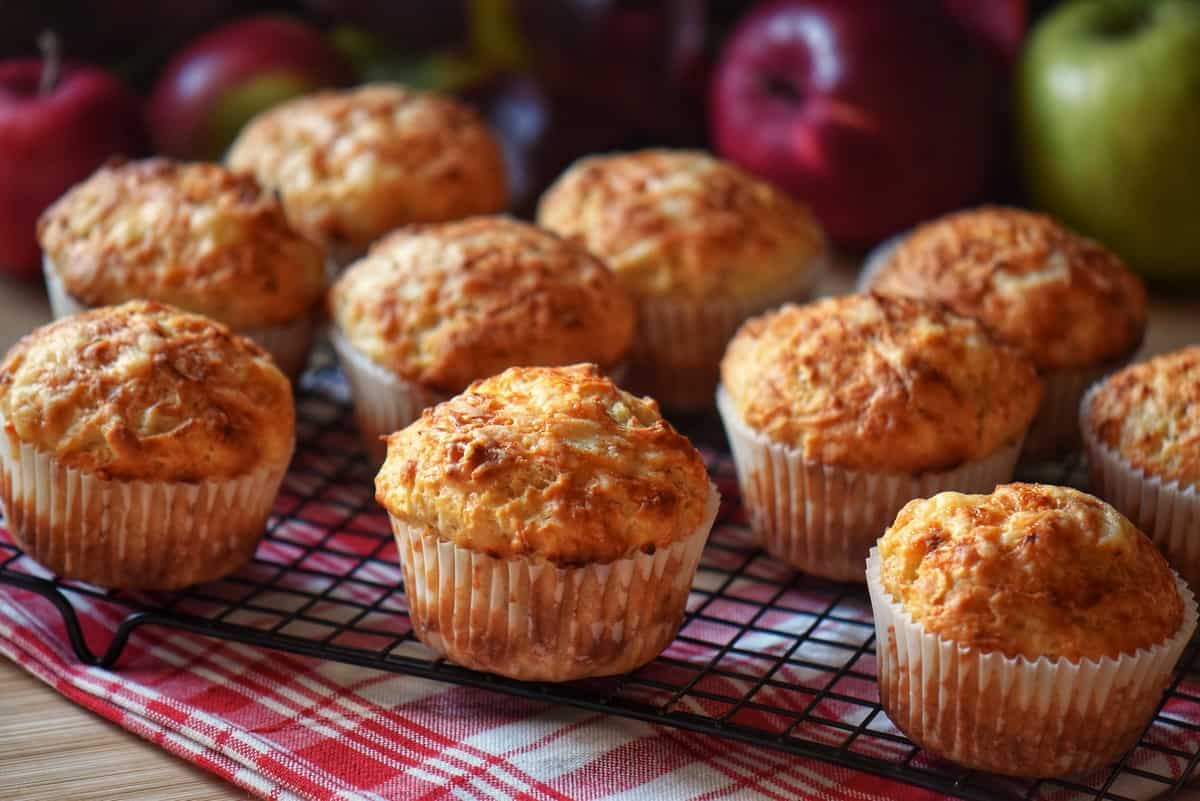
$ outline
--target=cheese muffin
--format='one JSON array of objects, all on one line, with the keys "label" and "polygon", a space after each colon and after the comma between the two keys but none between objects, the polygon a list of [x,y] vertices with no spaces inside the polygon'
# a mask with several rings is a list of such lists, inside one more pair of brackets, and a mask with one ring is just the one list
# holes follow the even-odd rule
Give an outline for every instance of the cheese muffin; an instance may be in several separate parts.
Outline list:
[{"label": "cheese muffin", "polygon": [[1081,404],[1081,425],[1093,484],[1099,494],[1136,522],[1165,554],[1170,563],[1194,587],[1200,586],[1200,346],[1192,346],[1125,368],[1092,389]]},{"label": "cheese muffin", "polygon": [[828,259],[826,240],[808,209],[765,182],[703,152],[650,150],[631,153],[587,157],[576,163],[545,193],[538,206],[539,223],[579,242],[605,261],[636,300],[640,322],[633,353],[631,386],[652,395],[670,409],[697,410],[711,407],[721,353],[740,322],[752,315],[807,294]]},{"label": "cheese muffin", "polygon": [[397,539],[415,632],[430,648],[460,665],[526,680],[561,681],[626,672],[650,661],[672,640],[681,623],[693,576],[717,510],[718,498],[699,452],[660,415],[656,403],[621,391],[592,364],[565,367],[514,368],[471,385],[465,392],[424,412],[419,420],[388,438],[388,458],[376,479],[377,499],[387,509]]},{"label": "cheese muffin", "polygon": [[0,491],[9,528],[30,556],[60,575],[115,588],[172,589],[218,577],[234,570],[250,558],[261,535],[294,445],[294,410],[290,384],[261,347],[209,319],[153,302],[136,301],[74,315],[40,328],[13,346],[0,366]]},{"label": "cheese muffin", "polygon": [[625,359],[635,330],[632,301],[604,265],[578,245],[535,226],[498,216],[402,228],[384,239],[341,277],[328,295],[334,327],[333,342],[353,390],[359,426],[376,462],[383,461],[384,447],[380,437],[396,431],[420,415],[421,410],[465,389],[472,382],[513,366],[563,365],[589,360],[610,371]]},{"label": "cheese muffin", "polygon": [[38,231],[51,305],[56,317],[136,299],[155,300],[213,318],[258,341],[286,373],[297,376],[306,362],[315,327],[314,312],[324,292],[325,257],[321,248],[291,228],[275,195],[260,188],[251,176],[234,173],[218,165],[155,158],[133,162],[112,161],[65,194],[40,217]]},{"label": "cheese muffin", "polygon": [[1033,366],[1018,349],[996,342],[977,321],[951,313],[938,304],[907,298],[870,295],[850,295],[782,309],[746,322],[730,343],[723,360],[718,405],[730,441],[751,523],[769,552],[810,573],[840,580],[863,581],[863,559],[903,503],[942,489],[987,490],[1011,478],[1022,440],[1041,400],[1041,386]]},{"label": "cheese muffin", "polygon": [[508,201],[502,154],[494,134],[469,107],[447,96],[388,84],[374,84],[352,89],[322,91],[271,107],[253,119],[241,132],[226,157],[232,167],[253,172],[264,185],[279,191],[292,224],[329,249],[340,267],[365,253],[369,245],[396,227],[413,223],[440,222],[504,210]]},{"label": "cheese muffin", "polygon": [[1117,256],[1096,242],[1072,232],[1046,215],[1010,208],[986,207],[955,213],[918,227],[903,239],[865,282],[866,288],[878,292],[931,299],[947,304],[956,312],[980,319],[996,337],[1027,352],[1046,381],[1046,398],[1025,444],[1027,458],[1051,458],[1079,445],[1077,409],[1085,388],[1137,351],[1147,326],[1147,295],[1142,283]]},{"label": "cheese muffin", "polygon": [[1193,597],[1145,535],[1111,506],[1078,490],[1045,485],[1009,484],[985,496],[946,492],[907,503],[870,555],[867,574],[875,620],[881,702],[889,717],[916,743],[967,767],[1010,775],[1041,777],[1072,775],[1102,767],[1130,749],[1156,711],[1176,662],[1197,624]]}]

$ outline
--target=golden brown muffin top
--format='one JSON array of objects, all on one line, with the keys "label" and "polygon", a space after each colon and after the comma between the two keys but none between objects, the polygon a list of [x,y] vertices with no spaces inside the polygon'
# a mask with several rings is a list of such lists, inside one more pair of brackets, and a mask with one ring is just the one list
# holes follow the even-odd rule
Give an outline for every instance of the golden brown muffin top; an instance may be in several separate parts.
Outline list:
[{"label": "golden brown muffin top", "polygon": [[769,184],[703,152],[654,149],[630,153],[586,157],[569,168],[544,195],[539,203],[538,222],[550,229],[577,240],[608,263],[626,287],[639,296],[669,296],[707,299],[731,296],[753,298],[810,278],[826,257],[826,240],[808,209]]},{"label": "golden brown muffin top", "polygon": [[1151,541],[1110,505],[1077,490],[1054,486],[1016,483],[997,487],[991,495],[967,495],[950,491],[908,503],[879,542],[882,586],[924,629],[959,645],[1033,660],[1040,657],[1096,660],[1130,653],[1164,642],[1176,633],[1184,621],[1184,606],[1172,571]]},{"label": "golden brown muffin top", "polygon": [[324,291],[325,260],[322,249],[289,227],[277,197],[259,187],[252,176],[232,172],[217,164],[176,162],[159,157],[141,161],[109,163],[71,190],[42,215],[38,228],[41,245],[69,294],[87,306],[115,305],[133,299],[152,299],[208,316],[240,329],[290,322],[310,312]]},{"label": "golden brown muffin top", "polygon": [[278,190],[294,226],[327,245],[348,245],[361,250],[392,229],[409,223],[445,221],[500,211],[507,205],[507,186],[501,152],[493,134],[469,107],[447,96],[386,84],[374,84],[354,89],[323,91],[279,104],[258,115],[243,130],[226,157],[231,166],[253,172],[263,184]]},{"label": "golden brown muffin top", "polygon": [[193,482],[234,478],[266,464],[278,468],[289,460],[294,440],[294,408],[290,383],[259,346],[206,318],[153,302],[135,301],[114,307],[103,307],[43,326],[13,345],[0,368],[0,412],[10,444],[26,443],[57,458],[63,465],[111,479]]},{"label": "golden brown muffin top", "polygon": [[1084,414],[1084,422],[1106,446],[1115,450],[1134,467],[1168,482],[1178,482],[1183,487],[1200,487],[1200,346],[1191,346],[1126,368],[1112,375],[1096,389]]},{"label": "golden brown muffin top", "polygon": [[425,411],[419,420],[389,437],[387,459],[376,479],[377,499],[393,515],[413,525],[429,529],[460,546],[501,558],[532,557],[560,564],[605,563],[682,540],[706,522],[712,491],[703,460],[691,443],[660,416],[656,402],[622,392],[592,364],[553,368],[514,368],[471,385],[466,392]]},{"label": "golden brown muffin top", "polygon": [[610,368],[624,358],[632,339],[635,321],[633,303],[606,267],[578,245],[532,225],[506,217],[479,217],[456,222],[405,227],[376,244],[367,256],[345,272],[329,293],[332,318],[351,343],[369,358],[407,379],[444,392],[460,392],[471,382],[515,365],[562,365],[588,360]]},{"label": "golden brown muffin top", "polygon": [[1046,215],[1010,208],[985,207],[951,214],[916,228],[889,256],[871,282],[872,291],[927,298],[945,303],[959,313],[977,318],[1002,340],[1026,350],[1042,371],[1096,366],[1128,356],[1140,343],[1146,327],[1147,299],[1143,284],[1118,257],[1098,243],[1070,231]]},{"label": "golden brown muffin top", "polygon": [[1033,366],[1017,349],[997,343],[978,322],[952,313],[936,304],[914,299],[860,294],[827,299],[802,306],[792,305],[747,321],[729,344],[722,363],[722,385],[743,421],[768,439],[801,451],[805,460],[876,472],[922,472],[951,468],[989,455],[1021,438],[1040,404],[1042,387]]}]

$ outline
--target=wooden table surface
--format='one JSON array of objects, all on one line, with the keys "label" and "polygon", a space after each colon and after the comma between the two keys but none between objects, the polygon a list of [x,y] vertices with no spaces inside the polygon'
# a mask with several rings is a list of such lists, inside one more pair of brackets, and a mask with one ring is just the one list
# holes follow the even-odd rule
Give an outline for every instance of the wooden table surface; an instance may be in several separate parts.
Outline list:
[{"label": "wooden table surface", "polygon": [[[211,801],[252,797],[71,703],[6,660],[0,659],[0,770],[0,798],[18,801],[115,801],[122,798],[143,801]],[[1200,343],[1200,298],[1155,298],[1145,352],[1154,354],[1190,343]],[[0,354],[21,335],[50,318],[41,286],[19,285],[0,279]],[[824,291],[846,291],[851,275],[844,271],[831,275]]]}]

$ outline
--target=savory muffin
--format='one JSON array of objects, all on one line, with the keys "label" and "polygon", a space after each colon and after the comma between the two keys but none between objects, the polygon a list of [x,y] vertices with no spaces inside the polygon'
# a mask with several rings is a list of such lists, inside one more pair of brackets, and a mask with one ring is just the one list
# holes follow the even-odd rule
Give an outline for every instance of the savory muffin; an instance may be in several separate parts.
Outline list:
[{"label": "savory muffin", "polygon": [[260,537],[294,446],[294,411],[290,383],[261,348],[212,320],[157,303],[136,301],[74,315],[38,329],[12,347],[0,368],[0,493],[12,533],[32,557],[61,575],[117,588],[170,589],[218,577],[237,568],[251,556]]},{"label": "savory muffin", "polygon": [[324,291],[324,255],[320,247],[289,227],[277,197],[259,187],[251,176],[235,173],[216,164],[175,162],[161,157],[132,162],[112,161],[64,195],[40,217],[38,230],[52,306],[56,317],[136,299],[155,300],[213,318],[258,341],[288,374],[297,375],[306,361],[314,330],[314,311]]},{"label": "savory muffin", "polygon": [[699,452],[660,415],[655,402],[622,392],[592,364],[566,367],[514,368],[471,385],[465,392],[424,412],[419,420],[388,438],[388,458],[376,479],[377,499],[388,511],[396,534],[415,632],[433,650],[460,664],[521,679],[558,681],[627,672],[654,658],[676,634],[701,551],[716,513],[718,499]]},{"label": "savory muffin", "polygon": [[1137,523],[1165,554],[1170,563],[1193,587],[1200,586],[1200,385],[1200,346],[1192,346],[1125,368],[1092,389],[1082,403],[1080,420],[1093,483],[1100,495]]},{"label": "savory muffin", "polygon": [[263,184],[279,191],[292,224],[330,249],[339,265],[348,264],[387,232],[404,224],[446,221],[503,210],[508,200],[501,150],[492,132],[469,107],[447,96],[386,84],[373,84],[353,89],[319,92],[274,106],[251,120],[232,146],[226,159],[232,167],[253,172]]},{"label": "savory muffin", "polygon": [[1045,485],[1009,484],[986,496],[946,492],[907,503],[870,555],[868,577],[876,623],[881,700],[890,718],[917,744],[971,768],[1019,776],[1063,776],[1102,767],[1132,746],[1157,708],[1175,663],[1197,623],[1193,598],[1146,536],[1111,506],[1078,490]]},{"label": "savory muffin", "polygon": [[607,263],[638,303],[639,326],[633,357],[631,384],[671,408],[692,410],[710,407],[717,379],[717,366],[726,343],[741,320],[785,301],[800,299],[807,293],[828,258],[825,237],[807,209],[778,190],[731,165],[700,151],[645,150],[639,152],[587,157],[573,165],[540,200],[537,219],[543,226],[578,241]]},{"label": "savory muffin", "polygon": [[1033,458],[1051,457],[1079,444],[1076,411],[1085,387],[1137,350],[1146,329],[1147,299],[1143,284],[1115,255],[1096,242],[1070,231],[1046,215],[1010,208],[987,207],[958,212],[918,227],[901,241],[866,281],[867,288],[876,292],[924,298],[945,303],[956,312],[979,319],[1000,340],[1024,349],[1046,380],[1046,399],[1026,443],[1026,455]]},{"label": "savory muffin", "polygon": [[771,553],[808,572],[841,580],[863,580],[863,559],[896,512],[908,500],[945,488],[985,490],[1010,479],[1023,437],[1041,399],[1041,388],[1035,369],[1018,349],[996,342],[977,321],[955,314],[934,303],[907,298],[851,294],[802,306],[790,305],[746,322],[730,343],[723,360],[718,405],[729,437],[751,523]]},{"label": "savory muffin", "polygon": [[580,246],[537,227],[506,217],[481,217],[455,222],[404,227],[385,238],[338,280],[328,298],[335,329],[332,338],[353,389],[358,420],[368,447],[381,462],[384,449],[380,438],[408,424],[426,407],[466,388],[468,384],[512,366],[564,365],[587,360],[609,371],[625,359],[634,333],[633,303],[605,266]]}]

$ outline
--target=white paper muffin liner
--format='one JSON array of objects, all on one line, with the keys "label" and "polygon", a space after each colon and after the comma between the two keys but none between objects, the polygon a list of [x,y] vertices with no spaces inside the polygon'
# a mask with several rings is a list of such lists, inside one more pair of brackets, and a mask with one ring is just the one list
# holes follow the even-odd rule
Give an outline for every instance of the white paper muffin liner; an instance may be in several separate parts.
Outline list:
[{"label": "white paper muffin liner", "polygon": [[924,629],[882,586],[880,554],[873,548],[867,562],[867,577],[876,629],[876,654],[881,702],[890,719],[915,743],[966,767],[1015,776],[1054,777],[1077,775],[1109,764],[1134,745],[1155,713],[1178,659],[1196,627],[1197,613],[1192,593],[1181,579],[1175,577],[1184,605],[1184,619],[1179,631],[1163,643],[1130,654],[1076,662],[1045,657],[1034,660],[958,645]]},{"label": "white paper muffin liner", "polygon": [[988,456],[947,471],[913,474],[858,471],[804,460],[801,452],[766,438],[744,422],[723,387],[718,389],[717,405],[730,445],[751,527],[762,539],[763,547],[773,555],[810,574],[841,581],[864,582],[863,564],[868,552],[908,501],[945,491],[988,492],[1011,479],[1022,443],[1016,441]]},{"label": "white paper muffin liner", "polygon": [[1088,420],[1096,386],[1085,395],[1080,407],[1080,422],[1092,485],[1095,492],[1128,518],[1156,544],[1172,565],[1193,589],[1200,587],[1200,495],[1193,486],[1183,486],[1177,481],[1167,481],[1132,465],[1115,450],[1100,440]]},{"label": "white paper muffin liner", "polygon": [[[214,579],[236,570],[251,557],[264,530],[287,464],[266,466],[234,479],[197,482],[129,481],[107,479],[61,464],[56,458],[10,435],[0,440],[0,493],[10,530],[29,556],[59,575],[109,587],[168,590]],[[0,418],[0,432],[6,427]]]},{"label": "white paper muffin liner", "polygon": [[405,427],[418,418],[424,409],[446,400],[450,396],[427,388],[401,377],[362,354],[337,328],[330,328],[329,337],[351,389],[356,422],[369,456],[378,465],[386,458],[386,442],[382,439]]},{"label": "white paper muffin liner", "polygon": [[[282,324],[234,329],[237,333],[247,336],[268,352],[280,370],[293,379],[297,378],[306,366],[315,335],[316,325],[314,317],[309,313],[294,320]],[[49,256],[43,256],[43,271],[53,318],[58,319],[87,311],[94,308],[81,303],[66,290]]]},{"label": "white paper muffin liner", "polygon": [[419,529],[391,516],[403,571],[410,615],[416,635],[430,648],[456,664],[524,680],[563,681],[628,672],[652,660],[673,640],[682,621],[691,584],[719,505],[719,495],[713,487],[703,523],[692,534],[668,546],[602,564],[560,566],[527,557],[502,559],[479,553],[440,538],[435,531]]},{"label": "white paper muffin liner", "polygon": [[719,365],[727,344],[744,320],[790,301],[804,301],[827,267],[828,256],[823,255],[808,271],[788,285],[766,295],[750,299],[711,298],[703,301],[667,298],[642,298],[637,301],[638,329],[633,348],[629,380],[632,391],[652,396],[665,408],[683,411],[698,411],[711,407],[713,394],[719,379]]},{"label": "white paper muffin liner", "polygon": [[1097,367],[1055,371],[1043,374],[1044,397],[1027,434],[1021,457],[1022,461],[1041,461],[1054,459],[1079,449],[1081,442],[1079,421],[1078,417],[1081,399],[1090,386],[1121,366],[1118,362]]}]

